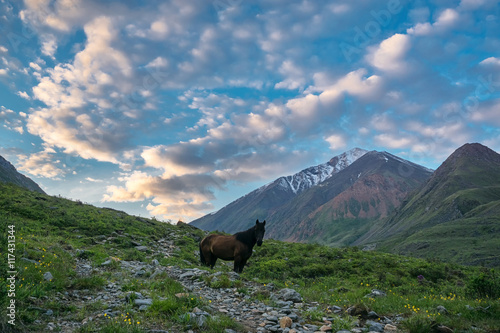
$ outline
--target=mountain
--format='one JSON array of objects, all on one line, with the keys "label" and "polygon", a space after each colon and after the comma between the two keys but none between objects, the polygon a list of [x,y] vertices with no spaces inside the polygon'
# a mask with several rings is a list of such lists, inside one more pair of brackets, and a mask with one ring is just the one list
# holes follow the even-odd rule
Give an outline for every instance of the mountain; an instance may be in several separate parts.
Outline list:
[{"label": "mountain", "polygon": [[232,233],[246,228],[258,218],[271,220],[266,229],[266,237],[282,240],[301,242],[316,242],[333,245],[348,245],[366,232],[374,221],[387,217],[389,213],[399,206],[407,195],[430,177],[433,171],[395,156],[387,152],[367,151],[357,148],[333,158],[327,163],[306,169],[292,176],[282,177],[236,200],[217,212],[193,221],[193,225],[206,230],[221,230]]},{"label": "mountain", "polygon": [[463,145],[449,156],[426,183],[419,187],[412,196],[386,220],[376,224],[354,244],[376,244],[378,249],[403,254],[408,254],[426,257],[435,257],[468,264],[500,265],[500,187],[500,154],[478,143]]},{"label": "mountain", "polygon": [[45,194],[45,192],[40,188],[38,184],[37,184],[29,178],[19,173],[13,165],[1,156],[0,157],[0,182],[7,183],[12,183],[30,190]]},{"label": "mountain", "polygon": [[375,221],[385,218],[397,207],[401,204],[408,194],[428,179],[433,171],[385,152],[372,151],[365,154],[350,165],[328,179],[300,194],[274,212],[268,219],[273,222],[268,227],[266,233],[269,237],[282,240],[304,242],[316,242],[338,246],[349,245],[359,237],[364,234]]},{"label": "mountain", "polygon": [[259,188],[232,202],[218,211],[207,215],[191,222],[190,224],[205,230],[218,230],[232,233],[249,228],[254,224],[256,219],[262,219],[269,216],[272,216],[275,211],[301,193],[312,187],[316,186],[347,167],[363,155],[368,151],[359,148],[355,148],[344,153],[334,157],[326,163],[310,167],[293,175],[278,178],[274,181]]}]

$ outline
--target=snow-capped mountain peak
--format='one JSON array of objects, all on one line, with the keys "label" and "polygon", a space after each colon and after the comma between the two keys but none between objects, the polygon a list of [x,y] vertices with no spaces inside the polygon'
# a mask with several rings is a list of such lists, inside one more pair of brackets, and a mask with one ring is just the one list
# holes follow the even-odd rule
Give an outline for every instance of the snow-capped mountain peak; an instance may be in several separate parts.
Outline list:
[{"label": "snow-capped mountain peak", "polygon": [[334,157],[329,161],[319,165],[310,167],[299,172],[293,175],[279,178],[273,182],[263,187],[266,188],[271,184],[275,184],[286,190],[291,190],[295,195],[307,189],[317,185],[331,177],[334,174],[344,169],[366,153],[369,151],[359,148],[355,148]]}]

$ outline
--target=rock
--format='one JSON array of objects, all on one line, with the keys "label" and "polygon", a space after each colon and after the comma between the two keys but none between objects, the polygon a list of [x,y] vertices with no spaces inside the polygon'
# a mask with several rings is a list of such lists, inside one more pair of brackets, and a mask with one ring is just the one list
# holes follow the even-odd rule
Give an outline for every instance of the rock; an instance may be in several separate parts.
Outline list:
[{"label": "rock", "polygon": [[286,316],[284,317],[283,317],[279,320],[280,328],[288,328],[292,327],[292,319],[290,317]]},{"label": "rock", "polygon": [[131,295],[134,295],[136,299],[144,299],[144,296],[139,292],[137,292],[131,291],[127,293],[125,297],[126,302],[129,302],[132,297]]},{"label": "rock", "polygon": [[144,305],[152,305],[153,301],[154,300],[147,298],[149,299],[136,299],[134,300],[134,304],[139,306]]},{"label": "rock", "polygon": [[157,259],[153,259],[151,264],[154,266],[158,266],[159,265],[159,261]]},{"label": "rock", "polygon": [[444,306],[440,305],[436,307],[436,309],[439,313],[444,314],[448,314],[448,312],[446,308]]},{"label": "rock", "polygon": [[322,325],[324,326],[321,326],[319,330],[322,332],[330,332],[332,331],[332,327],[327,325]]},{"label": "rock", "polygon": [[438,332],[443,333],[453,333],[454,331],[454,330],[448,327],[443,325],[440,325],[436,328]]},{"label": "rock", "polygon": [[38,262],[34,260],[26,258],[25,259],[24,257],[20,259],[34,264],[38,264]]},{"label": "rock", "polygon": [[47,272],[43,274],[43,278],[47,281],[52,281],[53,279],[53,275],[49,272]]},{"label": "rock", "polygon": [[372,332],[384,332],[384,325],[383,325],[380,323],[374,321],[368,320],[366,323],[366,324],[369,328],[369,331]]},{"label": "rock", "polygon": [[389,324],[387,324],[384,326],[384,330],[387,332],[397,332],[397,327],[393,325]]},{"label": "rock", "polygon": [[136,278],[137,277],[141,277],[145,275],[146,273],[147,272],[143,269],[141,269],[135,273]]},{"label": "rock", "polygon": [[376,289],[372,289],[371,293],[364,296],[368,298],[371,297],[386,297],[387,295],[386,293],[380,290]]},{"label": "rock", "polygon": [[197,275],[193,272],[191,271],[187,271],[189,272],[186,272],[180,275],[179,277],[180,279],[189,278],[196,276]]},{"label": "rock", "polygon": [[376,312],[372,311],[370,311],[369,313],[368,311],[367,317],[370,319],[376,319],[380,318],[378,314]]},{"label": "rock", "polygon": [[277,296],[279,299],[283,299],[285,301],[291,301],[294,303],[298,303],[302,301],[302,297],[298,292],[294,290],[289,288],[285,288],[285,289],[280,290]]},{"label": "rock", "polygon": [[139,251],[144,252],[148,251],[148,247],[146,246],[136,246],[135,249]]},{"label": "rock", "polygon": [[110,265],[113,261],[110,259],[107,260],[101,264],[101,266],[105,266]]},{"label": "rock", "polygon": [[53,315],[53,310],[49,310],[51,309],[47,310],[44,314],[44,315],[51,316]]},{"label": "rock", "polygon": [[327,308],[327,310],[334,313],[338,313],[342,312],[342,308],[338,306],[334,305],[335,306],[331,306]]}]

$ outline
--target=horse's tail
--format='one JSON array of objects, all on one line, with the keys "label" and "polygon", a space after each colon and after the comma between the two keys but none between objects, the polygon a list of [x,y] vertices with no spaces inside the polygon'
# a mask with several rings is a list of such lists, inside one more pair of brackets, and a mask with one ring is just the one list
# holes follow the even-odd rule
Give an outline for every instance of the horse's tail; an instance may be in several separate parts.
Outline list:
[{"label": "horse's tail", "polygon": [[202,245],[201,245],[204,239],[202,241],[201,240],[199,244],[200,260],[202,265],[207,265],[207,263],[203,254],[202,247]]}]

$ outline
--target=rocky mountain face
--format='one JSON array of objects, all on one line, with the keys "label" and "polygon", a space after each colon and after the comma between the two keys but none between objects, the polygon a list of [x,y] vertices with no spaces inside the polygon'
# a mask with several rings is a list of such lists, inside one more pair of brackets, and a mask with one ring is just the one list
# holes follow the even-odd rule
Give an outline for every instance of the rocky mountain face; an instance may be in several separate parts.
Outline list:
[{"label": "rocky mountain face", "polygon": [[424,257],[435,256],[463,263],[493,265],[500,263],[499,251],[500,245],[498,238],[500,231],[500,154],[480,144],[466,144],[459,148],[443,162],[428,181],[423,184],[392,214],[385,220],[373,225],[368,232],[357,240],[355,244],[372,244],[378,248],[397,253],[417,255]]},{"label": "rocky mountain face", "polygon": [[28,189],[34,191],[41,193],[45,193],[34,181],[27,177],[19,173],[13,165],[1,156],[0,157],[0,181],[4,183],[12,183],[17,185]]},{"label": "rocky mountain face", "polygon": [[219,211],[190,223],[205,230],[221,230],[232,233],[246,228],[257,218],[265,218],[272,222],[266,228],[266,236],[274,239],[303,242],[312,241],[335,245],[348,245],[362,235],[375,220],[387,217],[389,213],[403,201],[407,194],[429,178],[433,171],[385,152],[367,151],[357,148],[333,158],[327,163],[306,169],[292,176],[282,177],[233,202]]},{"label": "rocky mountain face", "polygon": [[261,187],[238,199],[229,204],[218,211],[200,218],[190,223],[192,225],[205,230],[217,230],[232,233],[243,230],[245,230],[253,225],[256,219],[263,219],[274,214],[275,211],[301,193],[323,182],[347,167],[367,152],[366,150],[356,148],[334,157],[326,163],[310,167],[299,172],[293,175],[281,177],[272,182]]},{"label": "rocky mountain face", "polygon": [[290,241],[309,242],[313,241],[338,246],[349,245],[365,232],[376,221],[387,217],[395,208],[399,206],[409,193],[428,179],[433,171],[385,152],[372,151],[367,153],[352,164],[323,182],[299,195],[275,212],[269,220],[278,222],[269,225],[266,234],[271,238]]}]

